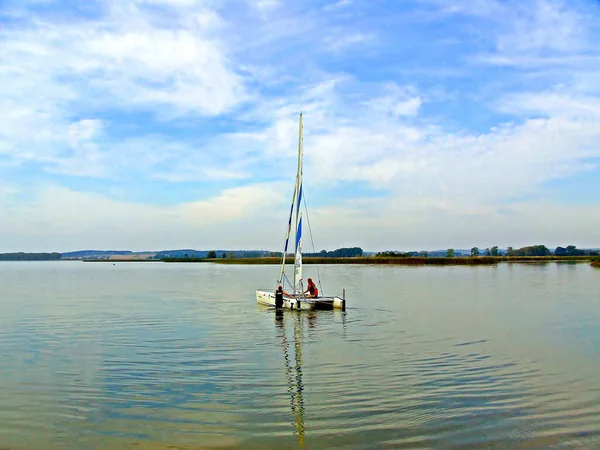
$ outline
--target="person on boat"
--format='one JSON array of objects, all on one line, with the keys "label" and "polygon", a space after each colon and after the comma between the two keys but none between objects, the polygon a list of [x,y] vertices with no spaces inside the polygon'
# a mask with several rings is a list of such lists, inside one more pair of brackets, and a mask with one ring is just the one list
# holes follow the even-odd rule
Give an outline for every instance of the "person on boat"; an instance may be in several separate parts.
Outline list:
[{"label": "person on boat", "polygon": [[285,296],[292,298],[293,296],[289,294],[285,291],[281,285],[279,285],[276,292],[280,292]]},{"label": "person on boat", "polygon": [[314,282],[313,282],[312,278],[308,278],[307,283],[308,281],[308,287],[304,293],[304,294],[308,293],[307,297],[316,298],[318,297],[318,289]]}]

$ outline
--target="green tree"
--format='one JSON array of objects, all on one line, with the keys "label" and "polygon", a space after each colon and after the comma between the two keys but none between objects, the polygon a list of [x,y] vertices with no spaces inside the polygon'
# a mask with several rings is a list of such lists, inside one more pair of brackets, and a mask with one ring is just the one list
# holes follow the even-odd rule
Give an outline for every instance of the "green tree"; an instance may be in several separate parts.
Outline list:
[{"label": "green tree", "polygon": [[493,246],[491,250],[491,255],[494,256],[499,256],[498,246]]},{"label": "green tree", "polygon": [[491,253],[490,248],[486,248],[485,253],[486,256],[491,256]]},{"label": "green tree", "polygon": [[478,257],[480,253],[479,248],[477,247],[473,247],[471,250],[471,256],[474,257]]},{"label": "green tree", "polygon": [[576,246],[570,245],[566,247],[566,255],[569,256],[580,256],[585,255],[585,251],[581,250],[576,248]]},{"label": "green tree", "polygon": [[217,258],[216,252],[213,250],[212,250],[207,253],[207,258]]},{"label": "green tree", "polygon": [[514,251],[513,247],[509,247],[511,246],[507,247],[506,255],[509,256],[514,256]]},{"label": "green tree", "polygon": [[448,258],[452,258],[455,257],[455,250],[451,248],[449,248],[446,253],[446,257]]},{"label": "green tree", "polygon": [[523,247],[515,251],[514,252],[515,256],[546,256],[550,254],[550,250],[546,246],[542,245],[536,245],[532,246]]}]

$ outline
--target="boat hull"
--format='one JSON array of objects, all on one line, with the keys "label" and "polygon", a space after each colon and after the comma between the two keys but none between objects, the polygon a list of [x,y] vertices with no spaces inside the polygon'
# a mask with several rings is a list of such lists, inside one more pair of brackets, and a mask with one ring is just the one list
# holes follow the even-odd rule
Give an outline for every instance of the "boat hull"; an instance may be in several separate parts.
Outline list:
[{"label": "boat hull", "polygon": [[[304,296],[298,296],[293,298],[285,297],[284,296],[282,309],[299,310],[331,310],[336,309],[345,310],[345,300],[339,297],[328,297],[308,298]],[[257,303],[275,308],[275,293],[265,290],[257,290],[256,295]]]}]

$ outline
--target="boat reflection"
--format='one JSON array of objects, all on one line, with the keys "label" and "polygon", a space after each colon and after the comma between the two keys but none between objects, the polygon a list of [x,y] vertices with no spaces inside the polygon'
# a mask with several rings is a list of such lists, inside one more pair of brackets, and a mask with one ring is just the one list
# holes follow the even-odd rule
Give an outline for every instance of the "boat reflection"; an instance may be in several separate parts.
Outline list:
[{"label": "boat reflection", "polygon": [[[295,429],[294,434],[298,435],[299,448],[304,449],[305,427],[304,422],[305,412],[303,374],[302,368],[303,364],[303,345],[305,326],[308,325],[309,332],[316,329],[320,313],[313,311],[286,311],[278,308],[275,312],[275,322],[283,351],[288,388],[292,413],[294,419],[292,423]],[[345,322],[346,312],[332,312],[321,319],[327,317],[340,316],[345,330]],[[290,327],[291,324],[293,339],[292,346],[288,341],[288,331],[285,326]],[[293,348],[293,360],[290,354]]]}]

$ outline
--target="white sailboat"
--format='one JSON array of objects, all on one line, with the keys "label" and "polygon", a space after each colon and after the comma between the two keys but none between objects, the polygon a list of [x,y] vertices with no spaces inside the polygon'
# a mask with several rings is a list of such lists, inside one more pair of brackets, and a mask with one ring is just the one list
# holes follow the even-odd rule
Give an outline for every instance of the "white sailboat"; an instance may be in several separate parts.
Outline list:
[{"label": "white sailboat", "polygon": [[[302,119],[302,113],[300,113],[299,126],[298,165],[295,185],[283,254],[280,275],[276,285],[273,290],[259,288],[256,292],[257,303],[278,308],[302,310],[327,309],[346,309],[345,293],[342,297],[336,296],[322,296],[320,291],[316,298],[304,294],[302,255],[302,213],[301,209],[302,195],[303,126]],[[289,282],[285,273],[287,252],[294,211],[295,209],[295,250],[293,284]],[[284,296],[275,292],[278,286],[282,286],[286,290],[285,284],[288,280],[290,296]]]}]

